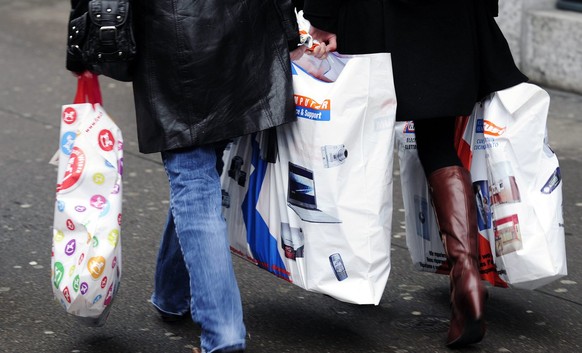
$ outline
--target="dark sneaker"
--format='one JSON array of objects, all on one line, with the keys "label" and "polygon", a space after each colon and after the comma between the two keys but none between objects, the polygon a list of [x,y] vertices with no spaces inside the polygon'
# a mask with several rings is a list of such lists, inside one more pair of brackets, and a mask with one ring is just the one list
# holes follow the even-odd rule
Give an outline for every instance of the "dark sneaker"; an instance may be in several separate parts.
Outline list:
[{"label": "dark sneaker", "polygon": [[184,320],[190,317],[190,314],[188,313],[181,315],[173,315],[164,313],[158,310],[158,313],[161,320],[168,323],[177,322]]}]

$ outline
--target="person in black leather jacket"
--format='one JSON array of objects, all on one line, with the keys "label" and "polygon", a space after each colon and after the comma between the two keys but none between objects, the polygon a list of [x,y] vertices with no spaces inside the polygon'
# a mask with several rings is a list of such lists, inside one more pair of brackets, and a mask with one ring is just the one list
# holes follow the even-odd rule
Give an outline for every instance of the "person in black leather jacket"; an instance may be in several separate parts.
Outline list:
[{"label": "person in black leather jacket", "polygon": [[[291,0],[256,0],[244,2],[236,0],[131,0],[137,55],[133,84],[137,123],[139,148],[142,153],[161,152],[170,187],[170,208],[159,251],[152,302],[165,321],[189,316],[202,327],[201,345],[204,352],[242,352],[245,348],[245,332],[240,295],[232,267],[226,227],[221,212],[221,187],[216,165],[220,159],[225,140],[266,129],[295,120],[290,57],[291,49],[297,48],[299,34]],[[66,67],[71,71],[81,73],[87,69],[68,47]],[[72,0],[70,19],[76,18],[87,11],[88,0]]]},{"label": "person in black leather jacket", "polygon": [[450,265],[452,316],[446,345],[457,347],[479,342],[485,334],[485,302],[486,292],[479,275],[478,237],[475,199],[469,171],[463,167],[454,146],[455,124],[457,117],[470,114],[477,102],[489,94],[524,82],[528,79],[517,69],[507,43],[494,19],[498,11],[498,0],[304,0],[304,16],[313,26],[311,32],[314,38],[324,43],[313,54],[320,57],[331,51],[347,54],[362,54],[380,52],[391,52],[397,100],[397,121],[414,121],[418,154],[428,180],[442,238]]}]

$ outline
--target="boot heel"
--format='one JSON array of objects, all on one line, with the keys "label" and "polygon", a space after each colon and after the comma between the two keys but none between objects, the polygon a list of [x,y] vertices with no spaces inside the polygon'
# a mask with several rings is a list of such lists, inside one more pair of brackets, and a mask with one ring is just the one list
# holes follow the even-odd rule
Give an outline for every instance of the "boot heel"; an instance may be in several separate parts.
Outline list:
[{"label": "boot heel", "polygon": [[[486,329],[484,319],[482,316],[480,319],[469,319],[466,323],[463,331],[460,336],[452,341],[446,343],[449,348],[457,348],[462,347],[480,342],[483,338],[485,334]],[[468,313],[465,314],[468,315]]]}]

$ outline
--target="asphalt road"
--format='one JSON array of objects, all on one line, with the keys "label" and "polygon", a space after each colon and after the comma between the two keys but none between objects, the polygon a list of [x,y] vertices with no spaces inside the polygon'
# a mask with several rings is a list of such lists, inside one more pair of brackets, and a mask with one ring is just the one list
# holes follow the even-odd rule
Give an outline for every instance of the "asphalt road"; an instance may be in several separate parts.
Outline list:
[{"label": "asphalt road", "polygon": [[[137,150],[133,102],[130,84],[101,79],[105,106],[124,132],[125,158],[123,245],[124,267],[121,288],[107,324],[100,328],[87,328],[68,317],[52,297],[50,274],[52,223],[56,169],[47,163],[58,147],[60,105],[72,102],[76,81],[64,68],[64,46],[69,2],[65,0],[0,0],[0,353],[52,352],[129,353],[185,352],[198,343],[199,328],[191,322],[168,324],[159,321],[149,305],[156,251],[168,204],[166,179],[158,155],[142,155]],[[302,352],[309,353],[448,352],[444,345],[449,311],[447,277],[413,271],[403,234],[403,214],[398,176],[396,172],[392,248],[392,272],[379,306],[361,306],[343,303],[323,295],[309,292],[279,279],[235,256],[235,268],[241,289],[248,332],[248,351],[257,353]],[[582,352],[582,260],[578,253],[582,249],[581,230],[582,185],[578,183],[582,175],[582,96],[548,89],[552,97],[549,127],[550,142],[560,159],[564,185],[564,209],[569,272],[567,276],[535,291],[491,288],[487,319],[489,330],[484,342],[465,351],[472,352]]]}]

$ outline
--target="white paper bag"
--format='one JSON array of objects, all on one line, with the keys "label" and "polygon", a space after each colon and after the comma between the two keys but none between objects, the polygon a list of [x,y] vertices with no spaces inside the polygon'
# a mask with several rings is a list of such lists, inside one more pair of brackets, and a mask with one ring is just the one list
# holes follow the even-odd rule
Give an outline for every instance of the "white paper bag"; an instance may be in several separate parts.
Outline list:
[{"label": "white paper bag", "polygon": [[345,66],[336,81],[331,83],[317,80],[295,65],[293,67],[295,95],[298,121],[276,128],[278,155],[276,163],[268,163],[260,157],[266,134],[261,134],[244,137],[226,151],[224,161],[228,169],[222,176],[224,192],[231,205],[223,209],[228,223],[233,252],[285,279],[307,290],[326,294],[342,301],[359,304],[378,304],[388,279],[390,268],[390,235],[392,215],[392,166],[393,140],[396,100],[392,76],[391,59],[389,53],[343,57],[342,62]]},{"label": "white paper bag", "polygon": [[[61,303],[68,313],[80,319],[86,324],[99,326],[104,324],[119,286],[121,275],[121,246],[120,229],[122,209],[122,181],[123,141],[121,131],[107,114],[100,104],[79,103],[62,106],[56,201],[54,215],[51,264],[52,270],[52,287],[55,298]],[[86,78],[79,78],[81,86]]]}]

